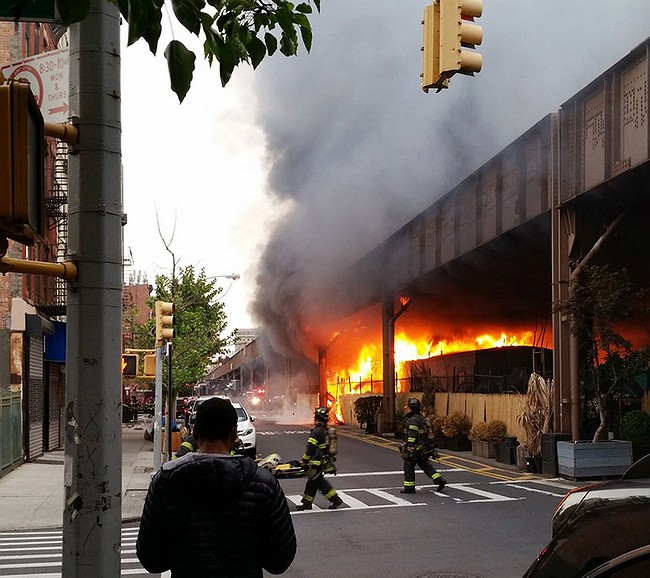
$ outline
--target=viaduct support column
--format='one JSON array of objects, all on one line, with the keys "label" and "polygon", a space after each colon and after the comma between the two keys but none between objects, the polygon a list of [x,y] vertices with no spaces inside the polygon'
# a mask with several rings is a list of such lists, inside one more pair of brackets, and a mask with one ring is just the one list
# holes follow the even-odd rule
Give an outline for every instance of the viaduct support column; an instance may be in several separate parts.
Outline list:
[{"label": "viaduct support column", "polygon": [[553,207],[552,214],[552,299],[554,308],[552,316],[553,348],[554,408],[554,428],[556,432],[567,433],[572,432],[571,413],[571,358],[570,343],[571,339],[570,322],[567,316],[557,310],[557,305],[567,300],[569,293],[569,255],[575,236],[575,218],[572,210],[566,207]]},{"label": "viaduct support column", "polygon": [[394,354],[394,298],[392,294],[384,297],[382,304],[382,342],[383,362],[382,366],[383,370],[383,410],[385,421],[385,430],[392,433],[395,429],[395,384],[394,377],[395,373]]}]

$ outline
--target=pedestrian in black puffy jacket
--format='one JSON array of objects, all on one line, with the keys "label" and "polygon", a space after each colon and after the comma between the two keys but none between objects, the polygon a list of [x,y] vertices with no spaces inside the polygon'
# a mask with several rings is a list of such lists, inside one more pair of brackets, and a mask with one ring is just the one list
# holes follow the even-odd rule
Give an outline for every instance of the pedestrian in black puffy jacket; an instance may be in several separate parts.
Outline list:
[{"label": "pedestrian in black puffy jacket", "polygon": [[203,403],[197,411],[194,433],[199,443],[199,451],[166,463],[152,479],[146,499],[136,546],[138,559],[151,574],[170,570],[173,578],[194,577],[209,578],[262,577],[262,568],[272,574],[281,574],[290,566],[296,554],[296,537],[284,494],[275,477],[248,457],[228,454],[237,436],[235,410],[228,399],[214,398]]}]

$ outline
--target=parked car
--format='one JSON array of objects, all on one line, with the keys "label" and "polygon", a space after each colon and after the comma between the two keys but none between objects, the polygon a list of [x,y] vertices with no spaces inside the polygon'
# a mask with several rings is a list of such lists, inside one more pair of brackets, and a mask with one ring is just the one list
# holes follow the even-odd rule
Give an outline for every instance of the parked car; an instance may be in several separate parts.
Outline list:
[{"label": "parked car", "polygon": [[650,463],[650,454],[633,464],[620,479],[595,484],[573,490],[566,495],[554,513],[552,527],[552,539],[525,574],[523,578],[634,578],[650,575]]},{"label": "parked car", "polygon": [[[237,413],[237,426],[238,436],[243,445],[245,455],[256,458],[256,430],[253,424],[255,417],[249,414],[242,404],[235,402],[231,402]],[[204,396],[196,399],[192,407],[190,418],[190,424],[193,425],[196,420],[196,413],[200,405],[205,401],[214,397],[226,397],[224,396]]]}]

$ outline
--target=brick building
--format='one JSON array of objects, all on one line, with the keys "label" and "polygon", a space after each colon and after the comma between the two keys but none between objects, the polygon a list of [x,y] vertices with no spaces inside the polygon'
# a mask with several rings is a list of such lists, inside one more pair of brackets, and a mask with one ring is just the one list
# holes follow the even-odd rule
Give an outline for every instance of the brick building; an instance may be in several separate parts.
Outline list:
[{"label": "brick building", "polygon": [[[65,282],[52,277],[6,273],[0,277],[0,476],[27,460],[62,446],[64,436],[65,326]],[[67,147],[53,139],[47,139],[45,152],[46,182],[46,231],[43,240],[29,247],[10,241],[6,256],[17,259],[28,259],[55,262],[65,258],[67,243]],[[32,57],[68,45],[64,27],[49,24],[0,22],[0,67],[21,62]]]}]

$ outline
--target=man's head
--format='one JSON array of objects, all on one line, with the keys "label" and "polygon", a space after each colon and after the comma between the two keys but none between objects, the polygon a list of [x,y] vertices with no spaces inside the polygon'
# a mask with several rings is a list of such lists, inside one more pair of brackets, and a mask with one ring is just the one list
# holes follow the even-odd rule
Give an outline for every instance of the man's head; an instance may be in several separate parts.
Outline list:
[{"label": "man's head", "polygon": [[421,404],[418,398],[409,398],[407,403],[407,407],[410,412],[415,413],[420,413],[421,409]]},{"label": "man's head", "polygon": [[318,422],[327,424],[328,421],[329,411],[326,407],[320,407],[316,408],[314,414],[315,422],[320,423]]},{"label": "man's head", "polygon": [[196,420],[194,428],[194,436],[198,440],[200,445],[210,442],[220,441],[232,444],[237,435],[237,412],[228,399],[214,397],[203,402],[198,408],[196,414]]}]

